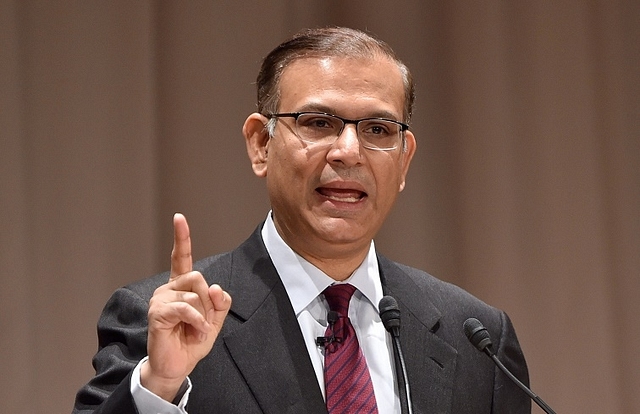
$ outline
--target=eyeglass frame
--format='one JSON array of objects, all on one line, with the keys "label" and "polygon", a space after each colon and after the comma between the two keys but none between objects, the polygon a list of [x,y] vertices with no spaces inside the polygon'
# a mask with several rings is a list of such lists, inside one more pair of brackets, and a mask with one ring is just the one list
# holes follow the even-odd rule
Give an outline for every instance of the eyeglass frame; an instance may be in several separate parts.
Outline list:
[{"label": "eyeglass frame", "polygon": [[399,134],[404,148],[404,133],[409,129],[409,125],[396,120],[380,117],[370,117],[352,120],[352,119],[344,118],[334,114],[318,111],[304,111],[300,112],[276,113],[264,115],[269,119],[277,119],[286,117],[295,119],[296,135],[302,141],[315,144],[317,142],[305,140],[298,136],[297,129],[297,121],[300,116],[309,114],[322,115],[337,119],[342,122],[342,126],[336,135],[336,141],[343,132],[347,124],[353,124],[356,130],[356,134],[364,148],[377,151],[392,151],[398,148],[397,144],[391,148],[382,148],[367,146],[360,138],[358,131],[358,124],[362,121],[367,121],[376,120],[390,122],[399,126],[400,127]]}]

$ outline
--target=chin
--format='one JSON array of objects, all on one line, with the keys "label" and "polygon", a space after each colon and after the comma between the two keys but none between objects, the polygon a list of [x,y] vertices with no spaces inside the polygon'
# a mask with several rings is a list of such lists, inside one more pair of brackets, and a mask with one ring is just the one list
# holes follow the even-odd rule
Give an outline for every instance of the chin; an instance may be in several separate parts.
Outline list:
[{"label": "chin", "polygon": [[369,229],[357,221],[347,218],[325,218],[320,220],[321,222],[316,228],[317,232],[321,235],[322,238],[333,243],[344,244],[358,242],[369,242],[372,237],[368,237]]}]

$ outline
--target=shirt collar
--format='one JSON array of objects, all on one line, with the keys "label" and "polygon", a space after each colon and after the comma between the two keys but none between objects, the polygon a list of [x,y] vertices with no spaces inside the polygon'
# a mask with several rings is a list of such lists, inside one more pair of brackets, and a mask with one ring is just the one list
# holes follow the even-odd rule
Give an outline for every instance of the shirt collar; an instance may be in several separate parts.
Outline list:
[{"label": "shirt collar", "polygon": [[[337,282],[315,266],[293,251],[285,242],[277,231],[270,211],[261,232],[264,243],[271,259],[282,281],[287,292],[294,310],[297,316],[317,297],[321,294],[324,289]],[[367,255],[361,264],[345,282],[354,285],[369,301],[378,311],[378,304],[383,295],[374,243],[372,239]]]}]

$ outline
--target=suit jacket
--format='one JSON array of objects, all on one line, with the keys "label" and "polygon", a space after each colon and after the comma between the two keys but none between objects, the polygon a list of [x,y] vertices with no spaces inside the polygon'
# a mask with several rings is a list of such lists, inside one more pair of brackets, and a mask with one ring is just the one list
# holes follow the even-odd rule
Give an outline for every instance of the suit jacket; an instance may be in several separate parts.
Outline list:
[{"label": "suit jacket", "polygon": [[[263,243],[258,228],[251,237],[234,251],[205,259],[193,265],[210,283],[218,283],[232,295],[233,302],[223,328],[209,355],[200,361],[190,376],[193,386],[187,407],[190,414],[220,413],[327,414],[325,404],[290,301]],[[489,306],[458,287],[439,280],[423,272],[378,256],[384,293],[395,297],[402,312],[401,343],[406,362],[415,414],[437,414],[530,413],[530,399],[495,367],[491,361],[468,342],[462,327],[467,317],[475,317],[482,321],[491,334],[497,356],[523,382],[528,383],[527,367],[511,323],[505,313]],[[130,373],[146,352],[148,302],[155,289],[169,280],[167,272],[117,290],[106,305],[98,323],[99,349],[93,360],[96,376],[78,392],[73,413],[137,413],[130,392]]]}]

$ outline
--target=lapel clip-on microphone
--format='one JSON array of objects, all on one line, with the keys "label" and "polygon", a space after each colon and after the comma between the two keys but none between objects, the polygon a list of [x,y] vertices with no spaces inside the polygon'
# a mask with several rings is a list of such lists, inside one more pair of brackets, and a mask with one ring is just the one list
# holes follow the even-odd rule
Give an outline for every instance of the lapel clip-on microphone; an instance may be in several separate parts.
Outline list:
[{"label": "lapel clip-on microphone", "polygon": [[334,342],[340,343],[343,339],[335,337],[335,333],[334,324],[338,321],[339,317],[338,312],[334,311],[329,311],[327,315],[327,320],[331,335],[327,336],[321,336],[316,338],[316,345],[326,348],[330,344]]},{"label": "lapel clip-on microphone", "polygon": [[400,331],[400,310],[397,301],[391,296],[386,295],[379,301],[379,314],[385,329],[391,334],[393,343],[397,377],[401,399],[402,413],[413,414],[412,403],[408,378],[405,362],[401,348],[399,339]]}]

